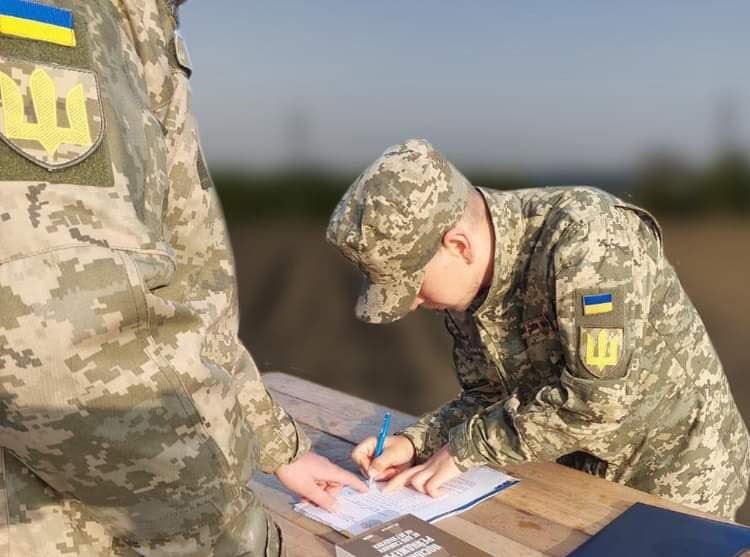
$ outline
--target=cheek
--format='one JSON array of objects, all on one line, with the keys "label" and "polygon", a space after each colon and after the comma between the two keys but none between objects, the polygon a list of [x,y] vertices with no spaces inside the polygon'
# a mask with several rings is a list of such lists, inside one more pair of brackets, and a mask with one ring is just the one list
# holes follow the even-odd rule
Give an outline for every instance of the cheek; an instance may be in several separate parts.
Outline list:
[{"label": "cheek", "polygon": [[425,306],[429,307],[437,305],[442,302],[442,295],[439,288],[434,288],[433,284],[423,284],[418,296],[423,300]]},{"label": "cheek", "polygon": [[443,268],[441,273],[427,274],[420,291],[420,297],[422,297],[427,305],[447,306],[451,306],[458,302],[461,291],[460,284],[455,275],[449,268]]}]

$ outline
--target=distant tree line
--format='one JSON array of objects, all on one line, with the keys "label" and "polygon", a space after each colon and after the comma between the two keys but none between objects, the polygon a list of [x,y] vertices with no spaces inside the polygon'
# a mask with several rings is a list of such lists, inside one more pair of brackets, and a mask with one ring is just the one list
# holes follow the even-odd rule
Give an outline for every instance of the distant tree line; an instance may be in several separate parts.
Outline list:
[{"label": "distant tree line", "polygon": [[[511,173],[481,171],[467,172],[467,176],[473,183],[497,189],[512,189],[543,185],[582,184],[594,185],[623,196],[659,214],[677,213],[694,214],[709,212],[750,214],[750,160],[741,152],[726,152],[704,165],[697,165],[670,153],[659,153],[644,161],[635,172],[603,175],[567,173],[563,175],[526,177]],[[327,219],[344,191],[357,176],[343,172],[334,172],[313,168],[307,169],[300,168],[287,171],[267,173],[221,170],[213,172],[214,181],[228,220],[232,222],[270,218],[292,218]]]},{"label": "distant tree line", "polygon": [[685,212],[690,213],[717,212],[746,213],[750,212],[750,163],[747,156],[740,152],[727,151],[703,166],[698,166],[672,154],[664,153],[652,157],[644,163],[636,178],[636,182],[633,191],[635,197],[642,205],[661,213]]},{"label": "distant tree line", "polygon": [[260,173],[222,170],[212,173],[213,179],[227,218],[229,222],[270,218],[300,218],[323,219],[328,217],[348,184],[354,178],[342,174],[316,170],[295,169],[287,172]]}]

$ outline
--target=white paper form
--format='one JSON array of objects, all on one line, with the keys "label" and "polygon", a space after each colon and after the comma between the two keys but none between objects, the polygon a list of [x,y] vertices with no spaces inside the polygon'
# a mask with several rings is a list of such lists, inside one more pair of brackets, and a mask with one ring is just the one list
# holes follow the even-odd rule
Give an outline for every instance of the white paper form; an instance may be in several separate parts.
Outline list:
[{"label": "white paper form", "polygon": [[460,513],[518,482],[515,478],[486,467],[482,467],[471,470],[441,486],[444,495],[436,499],[407,487],[387,494],[382,492],[385,482],[379,482],[364,495],[349,487],[344,487],[337,497],[337,510],[332,513],[309,503],[299,503],[294,507],[296,511],[330,526],[338,531],[350,536],[356,536],[369,529],[405,514],[412,514],[428,522],[433,522],[442,518]]}]

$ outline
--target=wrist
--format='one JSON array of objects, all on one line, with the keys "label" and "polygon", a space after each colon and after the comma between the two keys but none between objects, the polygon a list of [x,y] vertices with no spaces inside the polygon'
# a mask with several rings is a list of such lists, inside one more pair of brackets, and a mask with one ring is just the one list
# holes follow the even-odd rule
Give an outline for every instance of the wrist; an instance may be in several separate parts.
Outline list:
[{"label": "wrist", "polygon": [[291,469],[299,462],[306,457],[311,454],[311,450],[307,449],[305,450],[296,452],[293,458],[288,462],[280,464],[272,473],[278,476],[280,472],[283,474],[286,470]]},{"label": "wrist", "polygon": [[409,465],[412,466],[416,463],[418,453],[415,441],[408,433],[402,432],[398,432],[394,434],[394,437],[398,437],[407,441],[411,449],[411,453]]}]

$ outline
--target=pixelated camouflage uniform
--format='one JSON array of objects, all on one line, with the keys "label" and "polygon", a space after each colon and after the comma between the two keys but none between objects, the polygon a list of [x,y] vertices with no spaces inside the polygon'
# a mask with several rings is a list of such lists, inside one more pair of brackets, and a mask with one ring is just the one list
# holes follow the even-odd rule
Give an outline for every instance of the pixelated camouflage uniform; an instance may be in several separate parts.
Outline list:
[{"label": "pixelated camouflage uniform", "polygon": [[[568,186],[503,192],[480,189],[491,217],[495,240],[494,271],[490,288],[483,290],[467,312],[446,311],[446,325],[454,341],[454,361],[462,390],[459,397],[424,417],[403,432],[416,445],[418,462],[422,462],[448,443],[456,464],[463,470],[479,465],[554,460],[726,518],[733,518],[747,492],[749,469],[748,432],[732,396],[720,362],[700,318],[663,253],[661,229],[650,214],[599,190]],[[419,283],[390,294],[388,285],[396,275],[406,282],[413,266],[391,254],[405,244],[432,256],[443,233],[458,220],[447,208],[437,217],[427,215],[435,206],[421,202],[430,190],[445,197],[444,189],[465,189],[465,180],[440,161],[440,155],[425,142],[413,141],[389,150],[355,182],[338,207],[329,226],[329,239],[370,276],[369,283],[381,282],[382,296],[366,295],[376,290],[368,284],[357,305],[357,315],[370,322],[392,321],[407,312]],[[404,218],[411,212],[419,230],[432,225],[439,230],[424,240],[411,232],[391,247],[394,228],[412,230]],[[583,296],[612,295],[612,309],[602,314],[585,314]],[[613,358],[605,363],[598,358],[614,347]],[[444,170],[423,180],[436,164]],[[369,188],[379,192],[369,197],[362,192]],[[389,210],[392,203],[406,211]],[[388,163],[398,152],[401,160]]]},{"label": "pixelated camouflage uniform", "polygon": [[[0,71],[14,81],[5,88],[23,94],[28,121],[35,107],[26,88],[31,69],[43,69],[63,96],[73,82],[83,84],[91,141],[50,150],[34,139],[17,140],[0,124],[0,227],[0,554],[13,556],[100,555],[198,556],[279,555],[279,531],[246,484],[255,470],[271,471],[304,453],[310,444],[291,418],[267,394],[253,360],[237,338],[238,314],[233,260],[221,210],[200,151],[196,127],[190,108],[189,66],[176,33],[174,6],[165,0],[59,1],[54,4],[75,13],[76,48],[0,35]],[[63,127],[66,117],[64,97],[57,101],[58,123]]]}]

